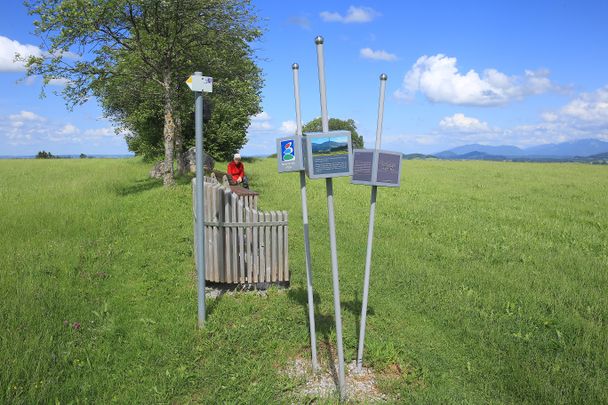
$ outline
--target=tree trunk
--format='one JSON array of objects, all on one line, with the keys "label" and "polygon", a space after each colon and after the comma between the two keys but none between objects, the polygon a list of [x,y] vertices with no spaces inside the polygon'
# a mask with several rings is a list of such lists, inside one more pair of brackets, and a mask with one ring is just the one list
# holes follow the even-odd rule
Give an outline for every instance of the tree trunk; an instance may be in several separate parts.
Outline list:
[{"label": "tree trunk", "polygon": [[184,158],[183,153],[184,153],[183,146],[183,138],[181,122],[181,118],[177,115],[175,118],[175,127],[176,125],[175,134],[175,149],[178,172],[178,176],[184,176],[186,171]]},{"label": "tree trunk", "polygon": [[171,79],[169,75],[166,75],[164,79],[165,100],[164,111],[164,126],[163,133],[165,153],[164,168],[163,183],[165,187],[173,186],[175,183],[174,179],[173,164],[174,147],[175,137],[175,117],[174,115],[171,85]]}]

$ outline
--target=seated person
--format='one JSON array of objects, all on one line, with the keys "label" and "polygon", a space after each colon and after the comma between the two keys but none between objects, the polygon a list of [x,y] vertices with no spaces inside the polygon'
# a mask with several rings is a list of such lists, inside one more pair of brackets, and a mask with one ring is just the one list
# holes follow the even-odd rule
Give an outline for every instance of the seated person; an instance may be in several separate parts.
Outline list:
[{"label": "seated person", "polygon": [[234,155],[233,160],[229,163],[227,168],[227,172],[230,178],[229,180],[237,185],[247,188],[249,188],[248,178],[246,177],[244,169],[244,165],[241,161],[241,157],[238,153]]}]

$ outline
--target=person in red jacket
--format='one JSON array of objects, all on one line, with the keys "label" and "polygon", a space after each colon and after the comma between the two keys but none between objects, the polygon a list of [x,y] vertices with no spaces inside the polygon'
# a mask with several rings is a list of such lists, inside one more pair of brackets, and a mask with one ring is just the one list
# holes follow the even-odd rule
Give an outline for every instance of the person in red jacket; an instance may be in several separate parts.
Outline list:
[{"label": "person in red jacket", "polygon": [[229,163],[227,168],[227,172],[231,177],[233,182],[245,188],[249,188],[248,179],[245,174],[244,165],[241,161],[241,157],[238,153],[234,155],[233,160]]}]

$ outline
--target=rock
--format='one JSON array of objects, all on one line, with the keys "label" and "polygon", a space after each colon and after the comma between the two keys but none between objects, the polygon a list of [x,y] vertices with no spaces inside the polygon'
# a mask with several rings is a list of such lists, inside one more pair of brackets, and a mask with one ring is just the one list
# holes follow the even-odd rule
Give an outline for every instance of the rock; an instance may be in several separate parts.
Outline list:
[{"label": "rock", "polygon": [[165,172],[164,165],[164,161],[159,161],[161,162],[156,163],[152,169],[150,170],[149,175],[152,178],[162,178]]},{"label": "rock", "polygon": [[[192,173],[196,171],[196,147],[192,147],[185,152],[184,151],[183,157],[186,170]],[[215,161],[212,157],[205,153],[203,155],[203,162],[204,170],[208,172],[214,170]]]}]

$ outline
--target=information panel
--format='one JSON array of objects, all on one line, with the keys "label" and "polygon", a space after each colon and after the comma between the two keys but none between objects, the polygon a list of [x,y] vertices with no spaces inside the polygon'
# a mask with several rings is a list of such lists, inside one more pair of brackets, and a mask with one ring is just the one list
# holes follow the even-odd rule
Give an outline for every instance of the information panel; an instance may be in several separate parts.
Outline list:
[{"label": "information panel", "polygon": [[301,137],[293,135],[295,136],[280,138],[276,140],[278,171],[281,172],[291,172],[304,170],[304,165],[302,151],[302,141]]},{"label": "information panel", "polygon": [[352,176],[352,152],[351,135],[349,131],[331,131],[327,133],[306,133],[304,138],[305,160],[305,167],[308,177],[312,179],[319,178],[328,178],[348,176]]},{"label": "information panel", "polygon": [[402,154],[398,152],[368,149],[355,149],[353,152],[353,173],[351,183],[354,184],[376,186],[399,187],[400,181]]}]

